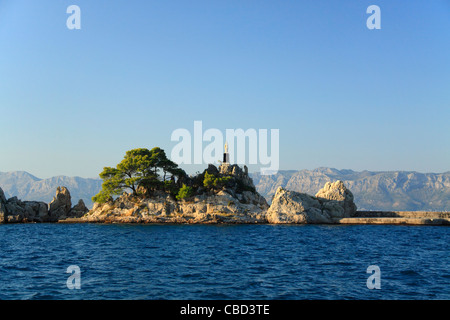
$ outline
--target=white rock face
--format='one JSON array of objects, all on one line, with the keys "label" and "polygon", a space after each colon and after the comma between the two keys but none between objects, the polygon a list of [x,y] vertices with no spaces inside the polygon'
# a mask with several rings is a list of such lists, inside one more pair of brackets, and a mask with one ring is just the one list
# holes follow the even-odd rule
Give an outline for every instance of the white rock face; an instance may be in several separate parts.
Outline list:
[{"label": "white rock face", "polygon": [[271,205],[267,212],[266,216],[267,222],[276,224],[285,223],[287,224],[292,223],[298,224],[305,223],[330,223],[330,218],[327,214],[322,212],[322,206],[319,200],[306,194],[287,190],[280,187],[277,190]]},{"label": "white rock face", "polygon": [[[326,200],[330,200],[330,202],[324,202],[328,210],[333,213],[333,217],[343,218],[344,217],[351,217],[355,215],[357,209],[355,204],[353,195],[351,191],[347,189],[342,181],[339,180],[332,183],[328,181],[323,188],[316,193],[315,197]],[[342,208],[343,212],[339,209]]]},{"label": "white rock face", "polygon": [[281,187],[278,188],[275,194],[270,207],[267,212],[266,216],[267,222],[276,224],[285,223],[334,223],[334,219],[338,219],[353,216],[356,212],[356,206],[353,201],[353,196],[349,190],[345,188],[344,184],[340,180],[333,183],[327,183],[324,188],[319,191],[315,197],[302,193],[287,190]]}]

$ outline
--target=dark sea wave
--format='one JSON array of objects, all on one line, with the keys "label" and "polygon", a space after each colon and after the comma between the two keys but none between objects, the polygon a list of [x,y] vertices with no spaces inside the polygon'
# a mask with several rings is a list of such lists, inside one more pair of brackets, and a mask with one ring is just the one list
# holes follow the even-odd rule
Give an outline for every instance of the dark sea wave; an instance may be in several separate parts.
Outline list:
[{"label": "dark sea wave", "polygon": [[[0,299],[238,299],[296,299],[450,299],[450,286],[449,227],[385,226],[330,226],[308,225],[297,226],[263,225],[165,225],[21,224],[23,225],[0,225]],[[380,267],[380,289],[368,289],[367,280],[372,274],[366,271],[371,264]],[[69,289],[67,268],[74,265],[80,268],[80,289]]]}]

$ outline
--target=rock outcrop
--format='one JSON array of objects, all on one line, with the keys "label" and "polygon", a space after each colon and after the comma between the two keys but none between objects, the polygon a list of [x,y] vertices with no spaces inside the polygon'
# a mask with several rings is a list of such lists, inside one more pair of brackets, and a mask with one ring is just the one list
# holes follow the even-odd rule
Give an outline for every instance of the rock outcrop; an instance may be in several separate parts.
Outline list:
[{"label": "rock outcrop", "polygon": [[67,218],[80,217],[89,211],[82,200],[75,206],[71,209],[71,197],[67,188],[58,186],[56,195],[50,205],[44,202],[34,201],[22,201],[15,197],[8,199],[7,200],[1,188],[0,189],[0,222],[16,223],[25,222],[56,222]]},{"label": "rock outcrop", "polygon": [[64,186],[69,189],[73,199],[82,199],[88,208],[92,208],[93,204],[91,198],[100,191],[102,183],[101,179],[84,178],[78,177],[56,176],[45,179],[41,179],[23,171],[16,171],[12,172],[0,172],[0,186],[4,191],[7,198],[15,196],[24,201],[40,201],[50,203],[55,195],[55,191],[58,186]]},{"label": "rock outcrop", "polygon": [[306,194],[287,190],[281,187],[279,187],[272,201],[272,203],[266,214],[266,218],[269,223],[279,224],[282,223],[292,223],[296,224],[305,223],[330,223],[330,216],[322,211],[322,205],[318,199]]},{"label": "rock outcrop", "polygon": [[0,205],[4,203],[6,203],[7,200],[4,193],[2,189],[0,187]]},{"label": "rock outcrop", "polygon": [[352,217],[356,212],[356,207],[353,201],[353,196],[349,190],[345,188],[344,184],[340,181],[337,181],[332,184],[328,183],[317,193],[316,197],[303,193],[287,190],[281,187],[278,188],[275,194],[270,207],[267,212],[266,216],[267,222],[276,224],[285,223],[333,223],[338,219]]},{"label": "rock outcrop", "polygon": [[[239,165],[235,164],[231,165],[232,164],[225,163],[221,165],[220,165],[218,170],[220,174],[225,175],[229,175],[233,176],[241,182],[246,186],[255,189],[255,187],[253,183],[253,180],[249,177],[248,173],[248,169],[246,165],[244,165],[243,170]],[[214,165],[210,165],[207,170],[209,171],[210,167]]]},{"label": "rock outcrop", "polygon": [[52,217],[66,217],[68,216],[72,206],[71,197],[69,190],[65,187],[57,187],[56,195],[50,203],[49,206],[49,215]]},{"label": "rock outcrop", "polygon": [[88,212],[89,212],[89,210],[82,199],[80,199],[78,203],[69,211],[68,217],[71,218],[79,218],[81,217]]},{"label": "rock outcrop", "polygon": [[19,222],[45,222],[50,221],[48,218],[48,208],[47,204],[43,202],[31,201],[21,201],[16,197],[12,197],[5,202],[1,211],[3,211],[0,218],[2,222],[18,223]]},{"label": "rock outcrop", "polygon": [[2,189],[0,187],[0,221],[5,221],[5,216],[6,218],[8,214],[6,206],[7,200],[4,193]]},{"label": "rock outcrop", "polygon": [[258,173],[250,174],[259,193],[270,201],[279,186],[290,190],[314,195],[328,182],[340,180],[344,182],[346,187],[352,191],[358,210],[371,211],[377,210],[390,211],[450,211],[450,171],[443,173],[424,173],[409,171],[386,171],[382,172],[368,171],[339,170],[330,168],[316,168],[318,169],[297,171],[291,170],[281,170],[275,175],[262,175]]},{"label": "rock outcrop", "polygon": [[85,205],[83,200],[81,198],[76,206],[72,207],[71,196],[69,190],[65,187],[57,187],[56,195],[50,203],[49,206],[49,216],[57,220],[60,220],[68,218],[78,218],[86,214],[89,210]]},{"label": "rock outcrop", "polygon": [[332,183],[328,181],[323,188],[316,193],[315,197],[324,200],[330,200],[323,203],[328,207],[342,208],[343,212],[338,209],[339,213],[335,212],[333,216],[338,218],[349,217],[354,216],[356,212],[357,208],[354,202],[354,198],[352,192],[346,188],[342,181],[339,180]]}]

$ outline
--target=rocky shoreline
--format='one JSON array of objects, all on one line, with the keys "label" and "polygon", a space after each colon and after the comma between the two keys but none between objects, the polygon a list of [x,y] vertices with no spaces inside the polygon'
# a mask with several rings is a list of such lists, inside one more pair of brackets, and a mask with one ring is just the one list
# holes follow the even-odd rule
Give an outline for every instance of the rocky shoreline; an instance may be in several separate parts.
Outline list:
[{"label": "rocky shoreline", "polygon": [[[335,219],[333,222],[321,223],[309,223],[312,224],[337,225],[408,225],[419,226],[423,225],[436,226],[450,226],[450,213],[446,212],[435,212],[436,215],[444,215],[448,218],[407,218],[399,217],[395,218],[387,216],[369,217],[359,217]],[[219,216],[218,216],[208,221],[198,221],[173,218],[175,219],[158,218],[150,219],[122,219],[118,220],[112,219],[100,220],[94,221],[81,218],[67,218],[56,223],[65,224],[89,223],[108,224],[231,224],[254,224],[267,225],[274,224],[265,220],[261,221],[257,220],[252,221],[246,220],[242,221],[236,220],[226,220]],[[360,211],[357,214],[365,215],[368,211]],[[390,211],[385,211],[388,216]]]},{"label": "rocky shoreline", "polygon": [[57,187],[56,194],[52,201],[48,204],[44,202],[36,201],[22,201],[15,197],[8,199],[7,200],[2,189],[0,187],[0,223],[8,223],[57,222],[69,218],[77,218],[81,217],[89,211],[82,200],[78,201],[77,205],[72,207],[71,196],[69,190],[64,187]]},{"label": "rocky shoreline", "polygon": [[342,181],[329,182],[314,196],[289,190],[279,187],[273,197],[270,206],[264,198],[257,193],[245,167],[243,171],[238,165],[222,165],[217,168],[211,165],[206,169],[220,177],[229,177],[231,182],[216,190],[200,193],[179,201],[169,194],[163,192],[135,195],[125,193],[113,200],[103,203],[95,203],[93,209],[88,210],[81,199],[73,208],[69,190],[64,187],[58,187],[54,198],[49,204],[33,201],[22,201],[14,197],[7,200],[0,187],[0,223],[108,223],[131,224],[160,224],[164,223],[177,224],[325,224],[348,225],[360,224],[419,225],[450,225],[450,212],[396,211],[357,211],[351,191],[347,189]]}]

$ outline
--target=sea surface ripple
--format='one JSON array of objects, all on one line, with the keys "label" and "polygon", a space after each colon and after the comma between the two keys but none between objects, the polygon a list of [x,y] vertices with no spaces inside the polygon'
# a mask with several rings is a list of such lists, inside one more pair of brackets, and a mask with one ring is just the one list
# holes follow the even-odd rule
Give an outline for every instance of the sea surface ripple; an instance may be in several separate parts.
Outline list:
[{"label": "sea surface ripple", "polygon": [[[450,299],[449,227],[368,225],[350,226],[305,225],[151,225],[53,224],[0,225],[0,300],[33,299],[95,299],[260,299],[288,300],[316,299]],[[371,264],[380,267],[381,289],[368,289],[366,280],[372,275],[366,271]],[[74,264],[80,268],[80,289],[68,289],[67,280],[71,275],[66,269]]]}]

